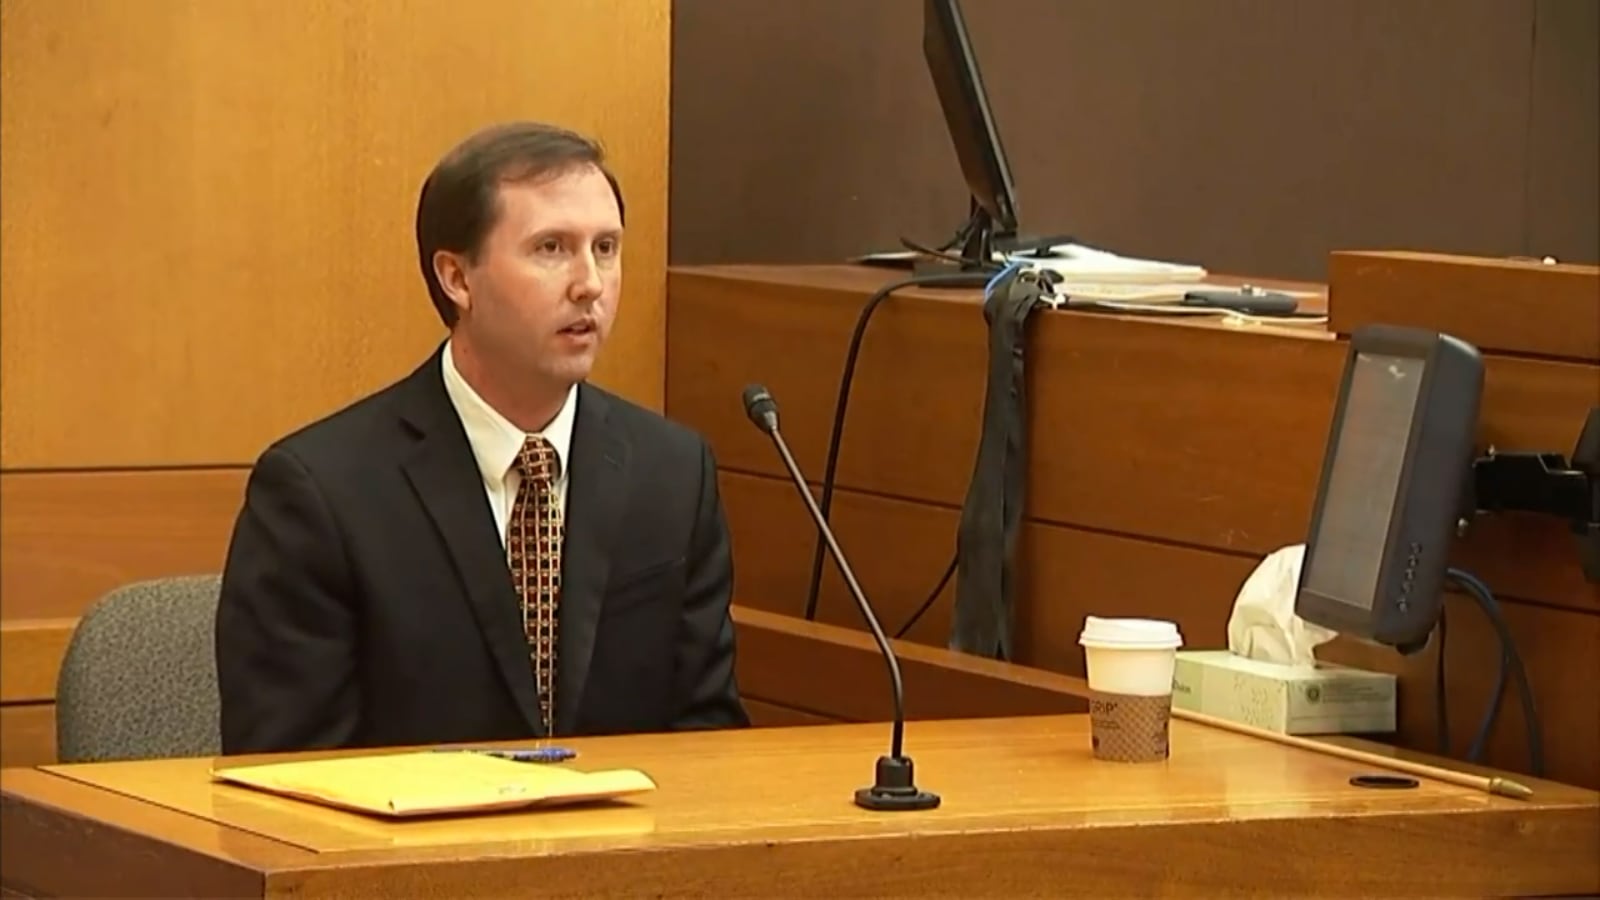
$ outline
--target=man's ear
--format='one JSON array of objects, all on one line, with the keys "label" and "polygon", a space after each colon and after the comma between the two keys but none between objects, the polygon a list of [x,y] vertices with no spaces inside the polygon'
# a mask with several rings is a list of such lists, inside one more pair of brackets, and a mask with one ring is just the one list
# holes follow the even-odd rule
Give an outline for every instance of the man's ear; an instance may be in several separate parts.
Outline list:
[{"label": "man's ear", "polygon": [[467,260],[460,254],[451,251],[439,250],[433,255],[433,265],[434,273],[443,290],[461,313],[468,311],[471,306],[467,274]]}]

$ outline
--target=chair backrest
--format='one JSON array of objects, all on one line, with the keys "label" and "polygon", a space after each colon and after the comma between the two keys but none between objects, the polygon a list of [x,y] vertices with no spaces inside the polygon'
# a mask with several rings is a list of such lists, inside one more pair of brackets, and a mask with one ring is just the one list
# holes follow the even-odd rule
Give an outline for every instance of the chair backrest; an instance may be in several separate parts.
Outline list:
[{"label": "chair backrest", "polygon": [[57,755],[61,763],[210,755],[221,754],[219,701],[214,656],[214,623],[220,587],[219,574],[171,577],[126,585],[100,599],[88,609],[74,629],[57,679]]}]

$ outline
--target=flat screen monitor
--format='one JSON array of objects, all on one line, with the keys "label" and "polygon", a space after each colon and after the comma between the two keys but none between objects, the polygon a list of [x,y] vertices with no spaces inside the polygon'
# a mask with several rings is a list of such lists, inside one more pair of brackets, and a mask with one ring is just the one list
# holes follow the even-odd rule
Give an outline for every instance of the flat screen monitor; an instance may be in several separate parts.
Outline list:
[{"label": "flat screen monitor", "polygon": [[[958,0],[924,0],[923,47],[927,67],[930,72],[963,176],[974,205],[975,230],[965,254],[989,250],[994,237],[1014,236],[1018,226],[1013,180]],[[991,262],[987,256],[974,262]]]},{"label": "flat screen monitor", "polygon": [[1348,635],[1410,652],[1423,645],[1437,622],[1450,551],[1472,462],[1482,381],[1482,360],[1474,347],[1450,336],[1416,329],[1373,324],[1352,335],[1325,454],[1296,599],[1296,612],[1301,618]]}]

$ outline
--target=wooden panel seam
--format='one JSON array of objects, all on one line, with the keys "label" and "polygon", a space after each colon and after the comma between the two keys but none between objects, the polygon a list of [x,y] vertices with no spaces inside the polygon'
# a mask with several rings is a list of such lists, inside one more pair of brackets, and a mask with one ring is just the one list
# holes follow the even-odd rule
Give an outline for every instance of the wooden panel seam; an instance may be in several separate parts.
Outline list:
[{"label": "wooden panel seam", "polygon": [[[1043,526],[1185,550],[1210,553],[1258,563],[1265,559],[1265,555],[1251,551],[1200,543],[1193,543],[1161,536],[1115,530],[1032,514],[1025,511],[1021,521],[1023,525]],[[837,507],[840,498],[848,496],[883,500],[959,514],[963,512],[963,507],[936,500],[915,497],[837,483],[833,494],[834,510],[830,510],[830,525],[836,525]],[[1495,599],[1499,601],[1560,611],[1600,616],[1600,603],[1593,607],[1576,606],[1495,590]],[[753,478],[792,486],[792,479],[774,472],[722,466],[718,474]],[[821,482],[808,482],[820,502]],[[830,557],[825,557],[824,572],[832,565]]]}]

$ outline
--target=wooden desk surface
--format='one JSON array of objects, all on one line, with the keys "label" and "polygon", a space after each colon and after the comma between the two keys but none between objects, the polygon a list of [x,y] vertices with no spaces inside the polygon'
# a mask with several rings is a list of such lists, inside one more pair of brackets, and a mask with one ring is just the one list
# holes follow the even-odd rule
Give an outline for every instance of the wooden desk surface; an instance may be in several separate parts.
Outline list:
[{"label": "wooden desk surface", "polygon": [[1600,795],[1541,781],[1531,801],[1508,800],[1434,782],[1403,791],[1360,789],[1347,783],[1360,769],[1340,760],[1175,720],[1170,762],[1153,765],[1102,764],[1089,757],[1086,716],[1042,717],[911,722],[906,735],[921,786],[943,794],[942,808],[918,813],[872,813],[852,806],[852,791],[866,783],[889,734],[883,723],[573,740],[583,768],[638,766],[655,777],[660,790],[632,801],[591,808],[398,823],[327,809],[209,781],[210,758],[6,770],[0,777],[4,887],[38,894],[504,896],[544,893],[752,896],[929,895],[1085,895],[1274,893],[1498,895],[1600,891]]}]

